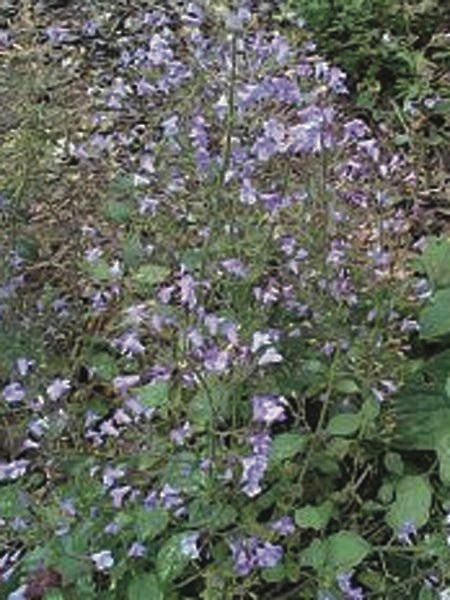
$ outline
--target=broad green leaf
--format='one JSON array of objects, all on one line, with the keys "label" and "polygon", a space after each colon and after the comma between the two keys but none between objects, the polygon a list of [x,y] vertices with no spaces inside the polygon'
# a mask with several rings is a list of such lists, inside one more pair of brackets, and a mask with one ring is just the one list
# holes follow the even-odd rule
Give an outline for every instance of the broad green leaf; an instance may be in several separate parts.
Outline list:
[{"label": "broad green leaf", "polygon": [[57,589],[51,589],[45,592],[44,600],[64,600],[64,597],[61,591]]},{"label": "broad green leaf", "polygon": [[18,483],[9,483],[8,485],[4,485],[0,486],[0,518],[6,519],[18,516],[18,511],[22,512],[19,508],[21,505],[19,500],[20,486]]},{"label": "broad green leaf", "polygon": [[191,452],[181,451],[176,454],[172,455],[168,461],[165,481],[182,492],[188,494],[197,494],[205,485],[209,476],[201,470],[198,457]]},{"label": "broad green leaf", "polygon": [[384,458],[384,464],[387,470],[388,471],[396,475],[402,475],[404,471],[404,464],[401,455],[395,452],[387,452]]},{"label": "broad green leaf", "polygon": [[193,428],[200,431],[206,429],[213,418],[219,421],[226,421],[230,415],[231,410],[230,403],[230,391],[227,386],[213,378],[209,378],[206,383],[208,388],[208,392],[203,388],[199,389],[198,391],[189,403],[187,410],[187,418],[192,424]]},{"label": "broad green leaf", "polygon": [[325,528],[333,512],[333,503],[328,500],[318,506],[308,505],[295,511],[295,523],[302,528],[311,528],[319,531]]},{"label": "broad green leaf", "polygon": [[327,553],[329,562],[335,566],[338,572],[347,572],[359,564],[371,551],[371,546],[366,540],[359,535],[350,531],[341,531],[327,538]]},{"label": "broad green leaf", "polygon": [[123,243],[122,253],[122,257],[125,267],[130,268],[134,268],[138,266],[138,265],[145,255],[145,251],[139,238],[138,234],[134,234],[127,237],[126,238]]},{"label": "broad green leaf", "polygon": [[363,403],[359,412],[361,421],[361,427],[366,428],[369,424],[373,423],[378,416],[380,412],[380,406],[378,402],[371,396],[366,398]]},{"label": "broad green leaf", "polygon": [[446,434],[439,441],[436,446],[436,450],[439,463],[439,473],[441,481],[446,485],[450,484],[450,433]]},{"label": "broad green leaf", "polygon": [[163,583],[172,581],[182,573],[189,563],[191,559],[189,555],[183,551],[183,547],[182,544],[189,532],[184,532],[172,536],[162,547],[158,553],[156,560],[156,567],[159,578]]},{"label": "broad green leaf", "polygon": [[95,370],[95,374],[99,377],[104,380],[110,381],[118,374],[118,370],[117,363],[113,356],[106,352],[98,352],[89,357],[89,364],[91,368]]},{"label": "broad green leaf", "polygon": [[312,568],[319,572],[321,571],[326,563],[327,557],[327,543],[316,539],[311,542],[311,543],[306,549],[301,552],[300,557],[301,564]]},{"label": "broad green leaf", "polygon": [[264,568],[261,572],[261,576],[264,581],[271,582],[283,582],[286,578],[286,570],[284,564],[279,564],[275,566],[270,568]]},{"label": "broad green leaf", "polygon": [[441,392],[418,390],[416,394],[405,392],[395,398],[396,420],[395,441],[398,446],[418,450],[434,450],[438,442],[449,429],[450,425],[450,398]]},{"label": "broad green leaf", "polygon": [[329,422],[327,427],[327,431],[330,435],[343,436],[351,435],[358,431],[360,424],[360,415],[355,413],[346,413],[344,414],[339,414],[332,417]]},{"label": "broad green leaf", "polygon": [[420,260],[425,270],[426,274],[434,289],[442,289],[450,287],[450,238],[428,237],[426,246]]},{"label": "broad green leaf", "polygon": [[389,481],[385,481],[378,490],[377,497],[378,500],[385,505],[389,504],[393,501],[394,497],[395,488],[393,483]]},{"label": "broad green leaf", "polygon": [[335,387],[336,391],[340,392],[344,394],[355,394],[359,393],[360,389],[358,385],[354,380],[350,379],[344,379],[337,381]]},{"label": "broad green leaf", "polygon": [[435,340],[445,336],[450,335],[450,287],[445,289],[437,291],[430,301],[421,311],[419,320],[420,332],[420,337],[424,340]]},{"label": "broad green leaf", "polygon": [[450,376],[448,376],[446,381],[445,390],[448,397],[450,398]]},{"label": "broad green leaf", "polygon": [[138,388],[133,389],[139,401],[148,408],[159,408],[168,404],[169,383],[160,381],[148,384]]},{"label": "broad green leaf", "polygon": [[232,505],[219,503],[214,505],[206,499],[196,499],[189,505],[189,524],[193,527],[197,528],[206,527],[210,531],[218,531],[226,528],[236,521],[238,514],[236,510]]},{"label": "broad green leaf", "polygon": [[115,200],[109,200],[106,204],[104,209],[106,217],[115,223],[125,223],[130,219],[131,215],[131,209],[130,205],[126,202],[119,201]]},{"label": "broad green leaf", "polygon": [[429,518],[429,511],[431,506],[432,496],[432,491],[429,482],[425,477],[412,475],[408,475],[401,478],[398,482],[395,489],[395,499],[386,516],[386,521],[391,528],[397,532],[401,529],[405,522],[412,522],[418,529],[426,524]]},{"label": "broad green leaf", "polygon": [[140,575],[131,580],[128,586],[127,593],[127,600],[164,600],[164,594],[159,581],[157,575],[150,573],[148,574]]},{"label": "broad green leaf", "polygon": [[91,277],[97,281],[101,282],[110,281],[113,277],[110,271],[111,266],[103,259],[99,259],[94,262],[87,265],[87,271]]},{"label": "broad green leaf", "polygon": [[170,269],[164,266],[151,264],[142,265],[133,275],[132,278],[144,291],[150,291],[155,286],[163,282],[168,276],[170,272]]},{"label": "broad green leaf", "polygon": [[429,587],[424,585],[419,591],[418,600],[436,600],[436,595],[434,591]]},{"label": "broad green leaf", "polygon": [[287,459],[293,458],[296,454],[300,453],[304,450],[307,439],[306,435],[294,433],[282,433],[273,438],[269,461],[269,468],[275,467]]},{"label": "broad green leaf", "polygon": [[166,529],[169,521],[169,512],[163,509],[155,507],[154,509],[150,510],[140,509],[134,516],[134,524],[137,535],[144,541],[148,541],[154,539]]},{"label": "broad green leaf", "polygon": [[188,420],[196,431],[203,431],[207,429],[211,422],[213,413],[210,400],[204,390],[198,391],[189,403],[187,409],[187,418]]}]

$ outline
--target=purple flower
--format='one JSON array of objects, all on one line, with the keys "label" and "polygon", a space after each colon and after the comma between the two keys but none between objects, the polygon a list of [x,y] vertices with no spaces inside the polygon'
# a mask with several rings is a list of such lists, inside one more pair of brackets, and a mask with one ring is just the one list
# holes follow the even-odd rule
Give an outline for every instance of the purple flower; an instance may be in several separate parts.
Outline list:
[{"label": "purple flower", "polygon": [[7,480],[15,480],[24,475],[26,471],[30,461],[23,459],[18,460],[7,463],[0,463],[0,481]]},{"label": "purple flower", "polygon": [[98,24],[93,21],[89,20],[83,25],[82,32],[86,37],[94,37],[97,35],[98,31]]},{"label": "purple flower", "polygon": [[[28,589],[28,585],[24,584],[8,595],[7,600],[25,600],[29,597],[27,593]],[[1,577],[4,578],[4,575]]]},{"label": "purple flower", "polygon": [[264,332],[256,331],[253,335],[252,340],[251,351],[256,352],[262,347],[271,345],[275,341],[279,338],[275,333],[270,331]]},{"label": "purple flower", "polygon": [[184,444],[185,439],[192,435],[192,428],[187,420],[183,425],[178,428],[172,430],[169,435],[170,439],[176,446],[180,446]]},{"label": "purple flower", "polygon": [[256,455],[261,455],[267,457],[269,456],[272,440],[269,432],[267,430],[252,434],[247,437],[248,442],[252,448],[253,453]]},{"label": "purple flower", "polygon": [[102,476],[102,480],[103,484],[107,489],[116,483],[117,479],[122,478],[125,474],[124,468],[120,467],[112,467],[107,465],[104,470]]},{"label": "purple flower", "polygon": [[245,278],[248,274],[248,270],[239,259],[231,258],[233,259],[228,259],[221,262],[222,267],[229,273],[236,276],[236,277],[240,277]]},{"label": "purple flower", "polygon": [[107,420],[103,421],[100,426],[100,433],[103,435],[115,437],[119,437],[120,433],[120,432],[115,426],[111,418]]},{"label": "purple flower", "polygon": [[397,537],[399,541],[408,545],[412,545],[413,543],[411,536],[417,536],[417,528],[414,522],[410,520],[405,520],[402,524],[398,532],[397,533]]},{"label": "purple flower", "polygon": [[264,366],[270,364],[274,364],[279,363],[283,361],[283,356],[277,352],[275,348],[271,346],[271,347],[267,348],[259,359],[257,364],[260,366]]},{"label": "purple flower", "polygon": [[254,556],[255,565],[262,568],[270,568],[276,566],[281,560],[283,555],[283,551],[282,547],[278,545],[274,545],[266,541],[262,546],[258,546],[255,551]]},{"label": "purple flower", "polygon": [[121,530],[121,528],[119,524],[115,522],[109,522],[105,527],[103,531],[107,534],[110,535],[117,535]]},{"label": "purple flower", "polygon": [[[10,46],[12,42],[11,36],[11,32],[7,30],[2,29],[1,31],[0,29],[0,47],[6,48]],[[0,211],[1,209],[1,197],[0,199]]]},{"label": "purple flower", "polygon": [[222,374],[227,370],[229,359],[229,353],[225,350],[220,352],[215,346],[204,353],[204,359],[203,363],[206,370],[218,374]]},{"label": "purple flower", "polygon": [[181,15],[181,20],[184,25],[194,27],[198,27],[202,24],[204,17],[202,9],[197,5],[191,2],[190,2],[186,8],[185,12]]},{"label": "purple flower", "polygon": [[270,137],[264,136],[260,136],[256,141],[252,147],[252,151],[259,161],[264,162],[268,161],[271,157],[275,155],[277,151],[277,144]]},{"label": "purple flower", "polygon": [[71,385],[69,379],[63,379],[57,378],[47,387],[46,391],[51,400],[55,402],[58,400],[71,389]]},{"label": "purple flower", "polygon": [[67,42],[73,42],[77,37],[67,28],[54,26],[50,26],[45,29],[45,33],[48,40],[52,45],[58,45]]},{"label": "purple flower", "polygon": [[129,375],[117,376],[113,381],[114,390],[119,394],[124,395],[128,389],[128,388],[137,386],[140,381],[140,376],[136,374],[134,375]]},{"label": "purple flower", "polygon": [[113,416],[113,420],[116,424],[117,425],[129,425],[132,421],[131,417],[128,414],[124,409],[120,408],[115,411]]},{"label": "purple flower", "polygon": [[181,506],[183,501],[182,500],[177,489],[174,488],[168,484],[165,484],[162,489],[160,493],[160,497],[164,508],[176,508]]},{"label": "purple flower", "polygon": [[187,305],[190,310],[197,304],[195,293],[195,283],[194,279],[191,275],[186,273],[179,279],[180,299],[180,303]]},{"label": "purple flower", "polygon": [[135,331],[128,331],[121,336],[113,340],[113,345],[119,350],[122,355],[126,355],[130,357],[135,354],[141,354],[145,353],[145,348],[140,341],[138,335]]},{"label": "purple flower", "polygon": [[60,507],[64,514],[69,517],[75,517],[77,514],[73,500],[69,498],[65,499],[60,502]]},{"label": "purple flower", "polygon": [[30,369],[33,365],[35,361],[22,357],[17,359],[16,364],[17,370],[22,377],[25,377],[28,373]]},{"label": "purple flower", "polygon": [[95,564],[95,567],[100,571],[104,571],[110,569],[114,564],[114,560],[111,551],[107,550],[104,550],[99,552],[91,554],[91,558]]},{"label": "purple flower", "polygon": [[158,505],[158,495],[156,491],[150,491],[146,497],[143,501],[144,508],[147,510],[151,510],[157,507]]},{"label": "purple flower", "polygon": [[146,552],[147,552],[146,547],[142,544],[138,542],[134,542],[129,548],[127,554],[128,557],[141,557],[145,556]]},{"label": "purple flower", "polygon": [[110,493],[112,500],[112,504],[114,508],[122,508],[125,496],[132,490],[131,486],[128,485],[112,489]]},{"label": "purple flower", "polygon": [[340,589],[344,594],[346,600],[363,600],[364,596],[362,588],[353,588],[351,581],[351,574],[341,574],[336,577],[337,582]]},{"label": "purple flower", "polygon": [[189,534],[184,537],[181,542],[181,552],[186,555],[193,559],[197,559],[201,557],[200,556],[197,546],[197,542],[199,537],[199,533],[192,533],[194,534]]},{"label": "purple flower", "polygon": [[2,396],[8,404],[13,404],[17,403],[21,401],[25,398],[25,391],[21,384],[17,382],[12,382],[4,388],[2,392]]},{"label": "purple flower", "polygon": [[247,205],[254,205],[257,201],[258,198],[256,190],[252,185],[249,179],[244,179],[242,185],[240,193],[240,200],[242,204]]},{"label": "purple flower", "polygon": [[283,550],[281,546],[272,544],[268,542],[263,542],[254,536],[250,538],[232,541],[230,545],[234,562],[234,568],[237,574],[242,576],[247,575],[255,568],[268,568],[276,566],[280,561],[283,554]]},{"label": "purple flower", "polygon": [[271,529],[281,535],[288,535],[292,534],[295,530],[294,523],[292,517],[285,516],[270,524]]},{"label": "purple flower", "polygon": [[270,426],[275,422],[283,421],[286,419],[285,408],[288,404],[287,400],[282,396],[264,395],[266,396],[254,396],[251,401],[253,412],[253,419],[254,421],[263,423]]},{"label": "purple flower", "polygon": [[245,457],[241,459],[243,470],[241,481],[243,485],[242,490],[246,495],[252,498],[259,494],[262,490],[260,483],[267,469],[267,457],[263,455],[252,455],[254,456]]}]

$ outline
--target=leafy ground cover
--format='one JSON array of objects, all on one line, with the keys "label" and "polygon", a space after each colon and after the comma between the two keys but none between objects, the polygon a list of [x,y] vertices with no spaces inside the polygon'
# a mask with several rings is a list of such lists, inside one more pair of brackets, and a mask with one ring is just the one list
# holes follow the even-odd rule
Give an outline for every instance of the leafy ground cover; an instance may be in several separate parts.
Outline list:
[{"label": "leafy ground cover", "polygon": [[414,240],[422,182],[415,159],[385,131],[372,129],[349,109],[346,74],[324,60],[307,30],[282,29],[258,7],[177,2],[97,4],[71,3],[61,8],[26,3],[0,37],[5,108],[0,125],[1,310],[0,331],[0,485],[1,595],[6,598],[204,599],[265,598],[446,598],[449,592],[449,481],[450,374],[449,339],[450,243],[445,236]]}]

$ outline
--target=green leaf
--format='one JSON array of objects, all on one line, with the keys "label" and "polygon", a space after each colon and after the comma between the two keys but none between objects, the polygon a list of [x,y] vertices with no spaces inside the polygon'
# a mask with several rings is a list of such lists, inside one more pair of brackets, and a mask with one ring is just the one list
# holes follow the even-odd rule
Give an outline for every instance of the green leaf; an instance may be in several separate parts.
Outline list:
[{"label": "green leaf", "polygon": [[325,528],[333,512],[333,503],[327,499],[325,502],[318,506],[308,505],[295,511],[295,523],[302,528],[311,528],[319,531]]},{"label": "green leaf", "polygon": [[450,398],[450,376],[448,377],[447,378],[445,387],[445,391],[448,397]]},{"label": "green leaf", "polygon": [[169,399],[168,394],[169,390],[169,386],[168,382],[163,382],[154,382],[138,388],[134,388],[133,390],[140,402],[148,408],[158,408],[167,405]]},{"label": "green leaf", "polygon": [[136,268],[145,255],[144,249],[138,235],[134,234],[126,237],[123,243],[122,252],[122,256],[125,267],[130,268]]},{"label": "green leaf", "polygon": [[300,556],[301,564],[304,566],[310,567],[314,569],[318,572],[322,570],[326,562],[327,556],[327,544],[317,539],[315,539],[306,549],[301,552]]},{"label": "green leaf", "polygon": [[139,285],[140,289],[146,292],[150,291],[155,286],[163,282],[167,278],[170,273],[170,269],[164,266],[151,264],[147,264],[141,266],[132,276],[133,281]]},{"label": "green leaf", "polygon": [[450,425],[450,400],[446,395],[432,391],[419,391],[415,394],[403,393],[395,399],[396,415],[396,443],[401,447],[419,450],[434,450],[438,442],[448,430]]},{"label": "green leaf", "polygon": [[434,289],[442,289],[450,287],[450,238],[428,237],[425,249],[419,261],[424,267],[426,274]]},{"label": "green leaf", "polygon": [[284,460],[292,458],[297,454],[302,452],[305,447],[307,439],[306,435],[294,433],[283,433],[274,437],[272,444],[269,461],[269,468],[272,468],[282,463]]},{"label": "green leaf", "polygon": [[130,219],[131,215],[131,209],[130,205],[126,202],[119,201],[115,200],[109,200],[106,204],[104,210],[106,217],[115,223],[126,223]]},{"label": "green leaf", "polygon": [[343,379],[336,382],[335,390],[344,394],[356,394],[360,392],[360,389],[358,385],[354,380],[350,379]]},{"label": "green leaf", "polygon": [[360,415],[356,413],[347,413],[343,414],[340,414],[333,416],[328,424],[327,428],[327,432],[331,435],[342,436],[346,436],[354,434],[359,429],[360,423]]},{"label": "green leaf", "polygon": [[190,532],[184,532],[172,536],[162,547],[158,553],[156,560],[156,567],[159,578],[163,583],[166,582],[173,581],[177,576],[181,575],[191,560],[190,556],[183,551],[182,546],[183,541]]},{"label": "green leaf", "polygon": [[200,490],[204,488],[209,477],[200,469],[198,457],[193,453],[185,451],[180,451],[171,456],[168,461],[165,481],[183,493],[195,495],[199,493]]},{"label": "green leaf", "polygon": [[402,475],[404,471],[404,464],[401,455],[395,452],[387,452],[384,458],[384,464],[387,470],[391,473],[397,475]]},{"label": "green leaf", "polygon": [[421,312],[419,320],[420,332],[420,337],[424,340],[435,340],[445,336],[450,335],[450,287],[437,292]]},{"label": "green leaf", "polygon": [[220,504],[212,504],[208,500],[198,498],[193,500],[189,507],[189,525],[196,528],[206,527],[209,531],[218,531],[227,528],[236,521],[238,514],[236,510],[232,505],[219,503]]},{"label": "green leaf", "polygon": [[363,538],[357,534],[350,531],[341,531],[327,538],[327,551],[328,559],[336,568],[340,572],[347,572],[359,564],[371,551],[371,545]]},{"label": "green leaf", "polygon": [[166,529],[169,521],[169,512],[163,509],[155,507],[154,509],[150,510],[140,509],[136,514],[133,520],[134,522],[136,533],[143,541],[148,541],[154,539]]},{"label": "green leaf", "polygon": [[95,374],[102,379],[107,381],[111,381],[118,373],[118,369],[116,361],[113,356],[106,352],[98,352],[89,357],[89,364],[91,368],[95,370]]},{"label": "green leaf", "polygon": [[192,424],[194,429],[198,431],[205,430],[210,423],[213,416],[219,421],[226,422],[231,413],[230,398],[230,389],[226,385],[212,377],[206,381],[207,391],[203,388],[199,389],[189,403],[187,410],[187,418]]},{"label": "green leaf", "polygon": [[45,592],[44,600],[64,600],[64,597],[61,591],[57,589],[51,589]]},{"label": "green leaf", "polygon": [[18,516],[18,511],[22,512],[19,507],[21,506],[19,499],[20,485],[16,483],[9,483],[8,485],[4,485],[0,486],[0,518],[6,519]]},{"label": "green leaf", "polygon": [[428,587],[424,585],[419,591],[418,600],[436,600],[436,595],[434,591]]},{"label": "green leaf", "polygon": [[283,564],[279,564],[270,568],[266,568],[262,569],[261,576],[264,581],[271,582],[281,582],[286,580],[287,576],[285,567]]},{"label": "green leaf", "polygon": [[156,574],[148,573],[148,574],[140,575],[131,580],[128,586],[127,593],[127,600],[164,600],[164,593]]},{"label": "green leaf", "polygon": [[409,475],[401,478],[396,485],[395,492],[396,497],[386,516],[386,521],[391,528],[397,532],[401,529],[405,522],[412,522],[418,529],[426,524],[429,518],[429,511],[431,506],[432,496],[432,491],[428,481],[425,477],[419,476]]},{"label": "green leaf", "polygon": [[446,485],[450,484],[450,433],[446,434],[439,441],[436,446],[436,450],[439,463],[439,473],[442,483]]},{"label": "green leaf", "polygon": [[104,259],[99,259],[94,262],[87,264],[86,269],[90,276],[95,280],[99,282],[105,282],[110,281],[113,277],[110,271],[110,265]]}]

